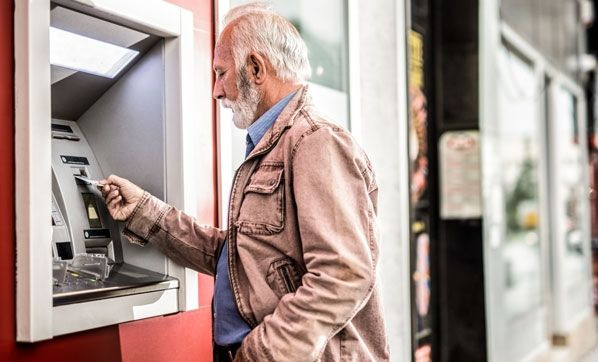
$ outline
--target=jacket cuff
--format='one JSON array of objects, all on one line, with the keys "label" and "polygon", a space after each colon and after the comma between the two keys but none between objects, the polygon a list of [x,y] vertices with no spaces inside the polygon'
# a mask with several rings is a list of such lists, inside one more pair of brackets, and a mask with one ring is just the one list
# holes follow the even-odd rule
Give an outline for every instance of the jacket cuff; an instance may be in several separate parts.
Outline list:
[{"label": "jacket cuff", "polygon": [[123,233],[129,240],[130,242],[141,245],[145,245],[149,242],[152,235],[158,231],[160,227],[159,225],[163,217],[172,207],[147,192],[145,190],[140,200],[130,216],[125,226]]}]

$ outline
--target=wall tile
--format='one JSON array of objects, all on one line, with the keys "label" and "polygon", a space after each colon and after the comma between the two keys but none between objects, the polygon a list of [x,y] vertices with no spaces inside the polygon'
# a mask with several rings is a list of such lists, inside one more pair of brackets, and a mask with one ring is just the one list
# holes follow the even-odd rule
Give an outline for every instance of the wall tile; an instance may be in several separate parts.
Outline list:
[{"label": "wall tile", "polygon": [[174,315],[147,319],[120,325],[120,339],[123,362],[157,362],[210,361],[212,356],[211,347],[212,342],[211,333],[211,315],[210,308],[204,307],[198,310]]}]

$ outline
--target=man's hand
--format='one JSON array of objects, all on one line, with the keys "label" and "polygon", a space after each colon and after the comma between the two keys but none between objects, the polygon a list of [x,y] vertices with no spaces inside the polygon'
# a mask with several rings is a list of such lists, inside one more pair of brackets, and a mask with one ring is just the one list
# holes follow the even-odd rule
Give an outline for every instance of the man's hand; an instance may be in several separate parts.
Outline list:
[{"label": "man's hand", "polygon": [[108,210],[111,215],[115,220],[124,221],[128,219],[141,199],[144,191],[139,187],[128,180],[114,175],[111,175],[106,179],[99,182],[104,185],[101,190],[103,196],[106,202]]}]

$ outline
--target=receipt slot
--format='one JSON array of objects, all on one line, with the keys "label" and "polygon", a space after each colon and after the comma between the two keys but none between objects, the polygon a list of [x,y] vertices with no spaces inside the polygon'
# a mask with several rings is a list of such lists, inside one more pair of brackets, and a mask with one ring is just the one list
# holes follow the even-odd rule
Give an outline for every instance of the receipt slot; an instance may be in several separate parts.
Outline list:
[{"label": "receipt slot", "polygon": [[198,306],[197,273],[172,262],[150,246],[141,247],[130,243],[123,235],[123,224],[112,220],[97,185],[92,183],[114,173],[129,179],[154,195],[194,216],[197,205],[193,186],[196,180],[194,139],[198,125],[193,116],[193,21],[191,13],[164,1],[63,0],[15,2],[16,175],[17,271],[17,341],[31,342],[98,327],[193,309]]}]

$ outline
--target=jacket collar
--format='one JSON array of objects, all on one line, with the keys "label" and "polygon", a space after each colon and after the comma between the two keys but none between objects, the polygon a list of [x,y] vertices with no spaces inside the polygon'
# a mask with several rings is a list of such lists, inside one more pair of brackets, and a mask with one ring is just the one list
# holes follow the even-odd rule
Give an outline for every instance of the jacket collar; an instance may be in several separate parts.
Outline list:
[{"label": "jacket collar", "polygon": [[298,90],[278,117],[273,125],[266,133],[255,147],[251,153],[247,156],[246,161],[260,154],[267,152],[278,140],[284,131],[293,125],[295,117],[306,104],[311,104],[311,98],[308,91],[308,86],[304,85]]}]

